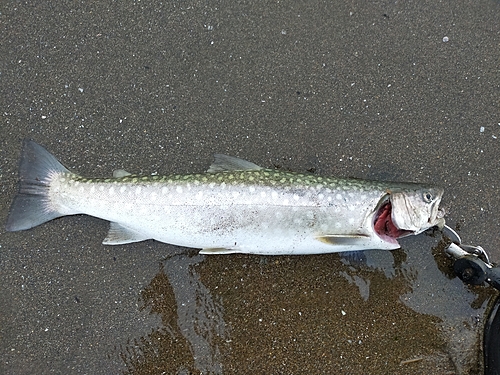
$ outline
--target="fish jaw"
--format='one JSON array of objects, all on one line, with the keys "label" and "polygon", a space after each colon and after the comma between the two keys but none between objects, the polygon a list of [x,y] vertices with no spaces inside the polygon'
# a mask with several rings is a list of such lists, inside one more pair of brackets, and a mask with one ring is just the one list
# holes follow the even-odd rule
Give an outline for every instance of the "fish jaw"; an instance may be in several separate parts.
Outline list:
[{"label": "fish jaw", "polygon": [[373,231],[384,241],[399,247],[397,239],[405,236],[406,235],[411,234],[411,232],[402,230],[397,227],[394,223],[392,217],[392,204],[388,196],[382,198],[374,215],[373,214],[372,227]]},{"label": "fish jaw", "polygon": [[424,186],[413,191],[409,190],[392,194],[391,199],[394,208],[392,215],[395,225],[399,228],[413,232],[414,235],[419,234],[432,227],[444,225],[444,219],[441,215],[439,207],[443,194],[443,189],[433,187]]},{"label": "fish jaw", "polygon": [[439,207],[444,190],[439,188],[418,185],[412,189],[407,187],[398,191],[389,191],[381,200],[374,215],[373,224],[373,229],[380,237],[389,242],[393,243],[397,243],[397,239],[411,235],[417,235],[432,227],[436,226],[442,228],[445,222],[444,215],[444,211],[440,210]]}]

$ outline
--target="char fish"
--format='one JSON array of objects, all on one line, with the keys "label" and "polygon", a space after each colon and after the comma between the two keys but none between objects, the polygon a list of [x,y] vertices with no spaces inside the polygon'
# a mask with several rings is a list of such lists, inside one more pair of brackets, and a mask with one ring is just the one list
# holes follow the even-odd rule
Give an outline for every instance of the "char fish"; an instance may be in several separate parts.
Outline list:
[{"label": "char fish", "polygon": [[418,234],[434,226],[444,227],[444,212],[438,208],[444,191],[440,188],[420,184],[326,177],[268,169],[238,158],[216,154],[214,162],[205,173],[142,176],[132,175],[124,171],[116,171],[113,178],[87,178],[71,172],[43,147],[31,140],[25,140],[21,158],[19,191],[12,204],[6,225],[8,231],[26,230],[58,217],[79,214],[91,215],[111,222],[109,232],[103,243],[107,245],[125,244],[151,239],[180,246],[202,249],[203,254],[247,253],[272,255],[313,254],[372,249],[399,249],[398,238]]}]

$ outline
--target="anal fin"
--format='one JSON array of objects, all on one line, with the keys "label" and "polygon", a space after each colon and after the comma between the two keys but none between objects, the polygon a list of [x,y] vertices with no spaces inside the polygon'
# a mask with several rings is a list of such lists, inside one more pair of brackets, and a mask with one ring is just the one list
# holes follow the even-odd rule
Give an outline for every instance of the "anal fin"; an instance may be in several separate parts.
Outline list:
[{"label": "anal fin", "polygon": [[130,243],[143,241],[149,239],[149,238],[140,233],[133,230],[115,222],[111,222],[109,231],[106,238],[101,242],[105,245],[117,245]]},{"label": "anal fin", "polygon": [[199,254],[206,255],[217,255],[230,254],[239,253],[241,252],[237,249],[223,248],[205,248],[201,250],[200,250]]}]

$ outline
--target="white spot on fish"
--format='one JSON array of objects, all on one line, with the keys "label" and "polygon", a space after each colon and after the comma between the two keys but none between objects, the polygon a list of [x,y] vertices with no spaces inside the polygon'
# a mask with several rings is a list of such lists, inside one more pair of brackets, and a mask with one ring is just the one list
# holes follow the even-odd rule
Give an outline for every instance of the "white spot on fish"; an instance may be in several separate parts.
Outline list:
[{"label": "white spot on fish", "polygon": [[324,194],[318,194],[318,198],[322,200],[323,198],[324,200]]},{"label": "white spot on fish", "polygon": [[303,220],[299,218],[295,218],[297,219],[294,219],[294,223],[298,225],[302,225],[303,221]]},{"label": "white spot on fish", "polygon": [[353,224],[355,220],[353,219],[355,218],[349,218],[348,220],[349,224]]},{"label": "white spot on fish", "polygon": [[109,193],[110,195],[114,195],[114,187],[110,187],[109,189]]},{"label": "white spot on fish", "polygon": [[139,195],[140,194],[142,189],[141,186],[137,186],[135,192],[136,195]]},{"label": "white spot on fish", "polygon": [[240,194],[240,192],[236,191],[235,190],[232,194],[234,198],[237,198]]},{"label": "white spot on fish", "polygon": [[279,211],[276,211],[275,215],[277,219],[281,219],[283,217],[283,213]]},{"label": "white spot on fish", "polygon": [[163,186],[161,191],[164,196],[168,191],[168,188],[165,186]]},{"label": "white spot on fish", "polygon": [[183,190],[181,186],[177,186],[176,188],[176,192],[179,193],[179,194],[183,192]]},{"label": "white spot on fish", "polygon": [[95,191],[95,186],[91,186],[90,191],[92,193],[96,192]]},{"label": "white spot on fish", "polygon": [[82,192],[80,193],[84,192],[84,188],[82,185],[79,189],[79,192]]},{"label": "white spot on fish", "polygon": [[265,192],[262,192],[260,193],[261,197],[264,197],[262,198],[266,197],[266,193]]},{"label": "white spot on fish", "polygon": [[322,223],[320,227],[323,232],[326,232],[328,229],[328,225],[324,223],[323,225]]},{"label": "white spot on fish", "polygon": [[293,197],[294,200],[297,201],[301,198],[296,194],[294,194]]},{"label": "white spot on fish", "polygon": [[200,191],[196,194],[195,198],[199,200],[203,198],[203,193],[204,192]]},{"label": "white spot on fish", "polygon": [[120,193],[124,193],[126,190],[126,186],[122,186],[120,189]]},{"label": "white spot on fish", "polygon": [[341,222],[336,222],[335,225],[336,228],[341,228],[342,226]]},{"label": "white spot on fish", "polygon": [[104,186],[102,185],[99,186],[99,191],[104,191]]},{"label": "white spot on fish", "polygon": [[340,194],[336,194],[336,199],[338,200],[342,200],[342,195]]},{"label": "white spot on fish", "polygon": [[276,200],[278,197],[278,193],[276,191],[272,191],[271,195],[274,200]]},{"label": "white spot on fish", "polygon": [[249,190],[251,193],[255,192],[255,189],[252,185],[251,187],[250,185]]},{"label": "white spot on fish", "polygon": [[269,228],[269,224],[266,222],[262,222],[260,226],[264,229],[268,229]]},{"label": "white spot on fish", "polygon": [[150,198],[153,200],[155,200],[157,196],[157,193],[156,192],[152,192],[150,195]]},{"label": "white spot on fish", "polygon": [[289,200],[288,199],[284,199],[283,202],[284,205],[289,205]]},{"label": "white spot on fish", "polygon": [[314,217],[314,213],[312,211],[308,211],[306,214],[307,218],[309,219],[313,219]]}]

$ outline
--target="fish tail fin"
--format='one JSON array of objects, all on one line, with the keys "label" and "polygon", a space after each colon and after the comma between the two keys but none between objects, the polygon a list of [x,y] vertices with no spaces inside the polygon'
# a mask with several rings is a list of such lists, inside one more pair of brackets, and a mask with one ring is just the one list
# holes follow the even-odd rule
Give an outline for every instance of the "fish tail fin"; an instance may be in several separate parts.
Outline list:
[{"label": "fish tail fin", "polygon": [[70,173],[57,159],[44,148],[32,140],[24,139],[23,148],[19,170],[19,190],[12,203],[5,227],[7,231],[18,231],[31,228],[53,219],[64,215],[51,207],[49,194],[50,184],[54,174],[65,173]]}]

